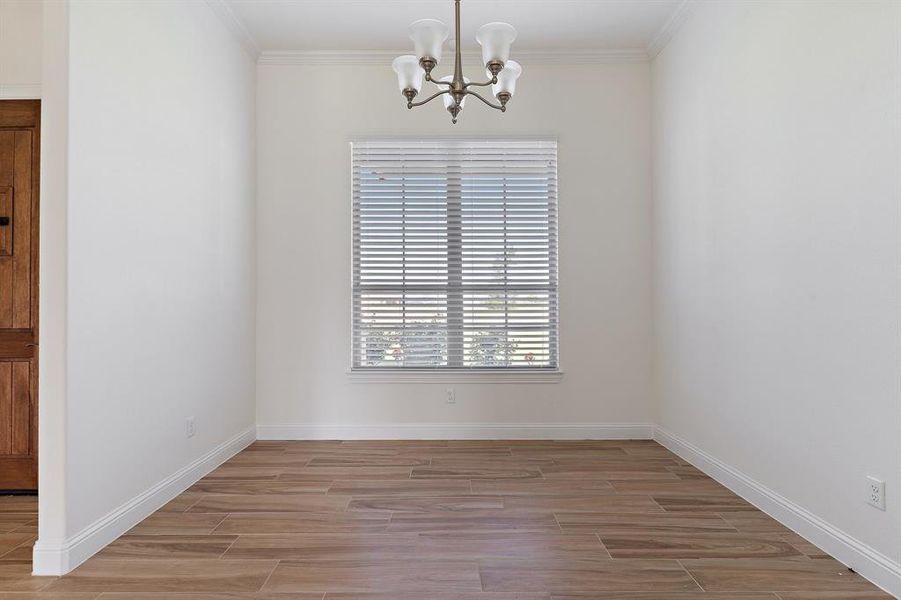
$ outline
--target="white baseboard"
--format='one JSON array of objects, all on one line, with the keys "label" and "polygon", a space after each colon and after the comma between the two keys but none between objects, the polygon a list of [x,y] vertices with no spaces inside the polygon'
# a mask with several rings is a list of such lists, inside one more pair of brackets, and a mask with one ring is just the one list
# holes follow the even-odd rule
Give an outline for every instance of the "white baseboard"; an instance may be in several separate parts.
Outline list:
[{"label": "white baseboard", "polygon": [[38,539],[33,549],[33,574],[56,576],[66,574],[188,488],[208,473],[255,441],[255,428],[251,427],[223,443],[208,453],[86,527],[74,536],[60,542],[46,542]]},{"label": "white baseboard", "polygon": [[257,425],[257,440],[334,440],[400,439],[404,440],[431,439],[472,440],[519,439],[653,439],[654,425],[645,423],[608,423],[514,424],[492,423],[480,424],[412,423],[404,424],[360,425],[315,424]]},{"label": "white baseboard", "polygon": [[41,99],[41,84],[0,84],[0,100],[19,99]]},{"label": "white baseboard", "polygon": [[864,577],[894,596],[901,597],[901,564],[834,526],[802,507],[667,430],[657,427],[654,434],[655,440],[787,527],[794,531]]}]

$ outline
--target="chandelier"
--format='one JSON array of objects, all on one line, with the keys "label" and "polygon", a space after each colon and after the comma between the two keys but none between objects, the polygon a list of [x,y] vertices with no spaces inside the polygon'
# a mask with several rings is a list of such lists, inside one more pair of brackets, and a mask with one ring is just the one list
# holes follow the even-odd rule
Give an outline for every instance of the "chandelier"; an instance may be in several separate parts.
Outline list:
[{"label": "chandelier", "polygon": [[[455,0],[455,60],[453,76],[446,76],[436,80],[432,76],[433,69],[440,63],[444,43],[448,37],[448,28],[443,22],[432,19],[418,20],[410,25],[409,34],[414,43],[416,55],[405,55],[397,57],[391,65],[397,74],[400,91],[407,100],[408,109],[423,105],[442,95],[444,103],[455,124],[464,106],[467,96],[474,96],[492,108],[505,112],[507,104],[515,92],[516,81],[521,74],[523,68],[516,62],[509,59],[510,48],[516,36],[516,30],[507,23],[495,22],[484,25],[477,31],[476,38],[482,49],[482,58],[489,80],[485,82],[472,82],[463,76],[461,55],[460,26],[460,0]],[[422,87],[423,80],[431,82],[442,89],[421,101],[414,102]],[[497,103],[492,102],[471,88],[490,86]]]}]

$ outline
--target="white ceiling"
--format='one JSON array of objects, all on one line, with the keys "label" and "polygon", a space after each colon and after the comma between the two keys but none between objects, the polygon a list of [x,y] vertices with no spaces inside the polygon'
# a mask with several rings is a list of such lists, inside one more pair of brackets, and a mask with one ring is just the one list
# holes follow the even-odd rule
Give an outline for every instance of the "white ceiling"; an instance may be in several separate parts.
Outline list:
[{"label": "white ceiling", "polygon": [[[407,24],[419,18],[438,18],[453,27],[453,0],[225,0],[233,13],[251,35],[262,52],[307,51],[402,50],[412,45],[407,36]],[[462,0],[462,38],[464,47],[475,46],[474,35],[480,25],[493,21],[510,22],[519,32],[515,48],[532,51],[551,50],[598,50],[645,49],[678,8],[681,0]]]}]

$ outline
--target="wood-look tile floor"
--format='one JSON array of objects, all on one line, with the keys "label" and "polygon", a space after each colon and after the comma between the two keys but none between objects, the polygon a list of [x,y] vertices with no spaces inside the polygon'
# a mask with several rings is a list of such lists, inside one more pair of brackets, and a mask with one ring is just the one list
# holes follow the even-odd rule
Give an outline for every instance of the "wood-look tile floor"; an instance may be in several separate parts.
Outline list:
[{"label": "wood-look tile floor", "polygon": [[257,442],[213,472],[66,577],[31,578],[30,548],[36,535],[36,499],[0,497],[0,600],[421,600],[872,600],[891,597],[652,441],[472,441],[372,442]]}]

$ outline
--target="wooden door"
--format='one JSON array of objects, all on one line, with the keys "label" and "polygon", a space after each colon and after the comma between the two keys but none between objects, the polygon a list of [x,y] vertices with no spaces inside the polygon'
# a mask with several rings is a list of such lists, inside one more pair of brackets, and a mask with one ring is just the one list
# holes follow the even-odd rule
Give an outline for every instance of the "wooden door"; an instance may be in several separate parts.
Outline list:
[{"label": "wooden door", "polygon": [[37,490],[37,423],[38,229],[39,135],[40,101],[0,101],[0,490]]}]

